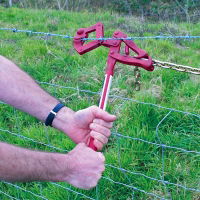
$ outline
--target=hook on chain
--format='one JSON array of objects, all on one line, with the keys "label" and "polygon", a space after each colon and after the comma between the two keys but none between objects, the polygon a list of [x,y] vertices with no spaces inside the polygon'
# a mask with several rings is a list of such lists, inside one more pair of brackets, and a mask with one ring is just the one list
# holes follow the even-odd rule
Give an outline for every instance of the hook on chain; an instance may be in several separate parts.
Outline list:
[{"label": "hook on chain", "polygon": [[135,90],[138,91],[140,91],[141,87],[141,82],[140,81],[141,75],[139,67],[135,67],[134,71],[135,83],[134,81],[135,86]]}]

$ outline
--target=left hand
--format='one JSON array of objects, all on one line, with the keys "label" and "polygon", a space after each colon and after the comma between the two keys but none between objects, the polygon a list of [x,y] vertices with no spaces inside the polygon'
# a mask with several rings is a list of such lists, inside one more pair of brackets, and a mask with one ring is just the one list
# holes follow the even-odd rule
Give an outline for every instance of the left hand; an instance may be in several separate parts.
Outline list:
[{"label": "left hand", "polygon": [[66,116],[65,114],[66,120],[61,120],[66,123],[62,125],[64,126],[57,128],[59,129],[69,136],[75,143],[79,143],[84,142],[87,146],[89,143],[90,137],[94,137],[94,146],[96,146],[97,150],[101,150],[103,147],[108,141],[108,137],[109,137],[111,133],[110,129],[112,128],[113,122],[114,121],[116,120],[116,116],[110,114],[105,111],[104,111],[96,106],[91,106],[91,107],[71,113],[67,120],[67,113]]}]

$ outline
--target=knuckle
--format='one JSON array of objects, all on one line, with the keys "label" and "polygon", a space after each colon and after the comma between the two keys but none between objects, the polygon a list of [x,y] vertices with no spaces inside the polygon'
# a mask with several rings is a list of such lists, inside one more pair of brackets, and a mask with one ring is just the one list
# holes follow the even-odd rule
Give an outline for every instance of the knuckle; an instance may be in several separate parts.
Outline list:
[{"label": "knuckle", "polygon": [[99,150],[102,150],[103,149],[103,145],[102,142],[99,146]]},{"label": "knuckle", "polygon": [[107,129],[106,131],[106,135],[108,138],[111,134],[111,133],[110,129]]},{"label": "knuckle", "polygon": [[81,185],[82,184],[78,185],[74,185],[74,186],[79,188],[82,189],[89,190],[89,188],[90,190],[89,185],[85,184]]},{"label": "knuckle", "polygon": [[97,178],[96,176],[97,181],[101,178],[102,174],[101,176],[101,173],[97,174]]},{"label": "knuckle", "polygon": [[101,177],[102,176],[96,173],[94,173],[90,175],[92,176],[86,180],[87,184],[86,188],[87,187],[89,189],[93,188],[97,185],[98,181]]},{"label": "knuckle", "polygon": [[[100,160],[104,163],[105,159],[104,155],[100,152],[99,151],[99,156]],[[102,163],[102,165],[103,165],[103,164]]]},{"label": "knuckle", "polygon": [[93,136],[94,138],[95,132],[94,130],[93,130],[90,131],[90,136]]},{"label": "knuckle", "polygon": [[100,119],[94,119],[93,122],[94,123],[102,127],[109,128],[109,129],[113,127],[113,122],[108,122],[104,120]]},{"label": "knuckle", "polygon": [[109,128],[112,128],[113,126],[113,122],[110,122],[109,124]]},{"label": "knuckle", "polygon": [[93,181],[90,185],[90,189],[96,187],[96,186],[98,182],[97,180],[95,181]]},{"label": "knuckle", "polygon": [[106,136],[102,135],[99,137],[99,141],[103,143],[104,144],[106,144],[108,142],[108,138]]},{"label": "knuckle", "polygon": [[104,139],[104,143],[105,145],[108,141],[108,138],[106,136]]},{"label": "knuckle", "polygon": [[102,124],[102,120],[101,119],[97,119],[97,118],[93,120],[93,123],[100,124],[101,125]]},{"label": "knuckle", "polygon": [[103,172],[105,171],[105,166],[104,165],[99,167],[101,168],[99,169],[101,174]]},{"label": "knuckle", "polygon": [[84,185],[84,187],[82,187],[83,189],[88,190],[96,186],[94,182],[90,182],[90,183]]},{"label": "knuckle", "polygon": [[97,126],[93,123],[91,123],[89,127],[91,128],[89,129],[95,129],[96,127]]},{"label": "knuckle", "polygon": [[99,118],[98,123],[103,126],[105,123],[105,121],[101,119],[100,120]]},{"label": "knuckle", "polygon": [[99,108],[95,105],[94,105],[92,106],[91,107],[92,110],[97,110]]},{"label": "knuckle", "polygon": [[102,150],[103,146],[104,145],[100,142],[95,143],[98,145],[96,145],[98,150]]}]

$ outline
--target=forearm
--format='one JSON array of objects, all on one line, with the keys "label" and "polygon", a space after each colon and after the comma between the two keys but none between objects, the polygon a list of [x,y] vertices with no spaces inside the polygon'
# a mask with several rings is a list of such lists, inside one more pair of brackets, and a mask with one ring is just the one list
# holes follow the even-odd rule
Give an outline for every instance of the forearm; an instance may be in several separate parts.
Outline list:
[{"label": "forearm", "polygon": [[[13,63],[5,58],[1,56],[0,57],[0,92],[1,90],[0,96],[0,100],[5,102],[23,111],[28,113],[42,121],[44,121],[48,115],[50,111],[59,101],[55,98],[50,95],[41,88],[38,85],[29,75],[24,72]],[[67,111],[71,112],[70,108]],[[66,107],[65,110],[67,109]]]},{"label": "forearm", "polygon": [[61,180],[64,172],[63,167],[63,161],[67,161],[67,155],[63,154],[54,153],[50,153],[35,151],[28,150],[4,143],[0,143],[0,180],[23,182],[28,181],[57,181]]}]

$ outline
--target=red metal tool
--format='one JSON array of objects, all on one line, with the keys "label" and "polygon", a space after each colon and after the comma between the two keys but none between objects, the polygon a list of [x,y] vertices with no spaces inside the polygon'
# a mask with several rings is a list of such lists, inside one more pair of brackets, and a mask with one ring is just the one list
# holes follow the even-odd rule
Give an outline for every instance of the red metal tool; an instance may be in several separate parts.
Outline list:
[{"label": "red metal tool", "polygon": [[[126,40],[127,35],[120,31],[114,32],[112,40],[103,40],[104,34],[104,29],[103,24],[99,22],[99,23],[88,28],[82,28],[77,31],[77,34],[74,39],[74,47],[79,54],[83,54],[88,52],[100,46],[104,46],[110,48],[107,61],[107,67],[105,73],[105,78],[102,92],[100,100],[99,107],[104,110],[106,109],[107,102],[110,89],[113,75],[114,75],[114,70],[116,62],[120,62],[121,63],[144,68],[145,70],[152,71],[154,70],[152,59],[145,51],[137,47],[137,46],[134,42],[130,40]],[[84,38],[88,38],[89,33],[93,32],[96,31],[96,36],[97,40],[84,44],[85,42]],[[94,145],[94,140],[91,136],[89,144],[89,147],[96,151],[98,149]],[[120,54],[120,50],[122,42],[126,43],[125,44],[125,54]],[[129,53],[130,48],[138,56],[130,56]]]},{"label": "red metal tool", "polygon": [[96,38],[100,38],[104,37],[104,28],[102,23],[97,23],[97,24],[92,26],[88,28],[80,28],[77,32],[76,36],[74,38],[74,47],[79,54],[81,55],[98,47],[101,45],[101,40],[95,40],[87,44],[83,45],[84,43],[83,38],[88,38],[89,33],[97,31],[96,32]]}]

